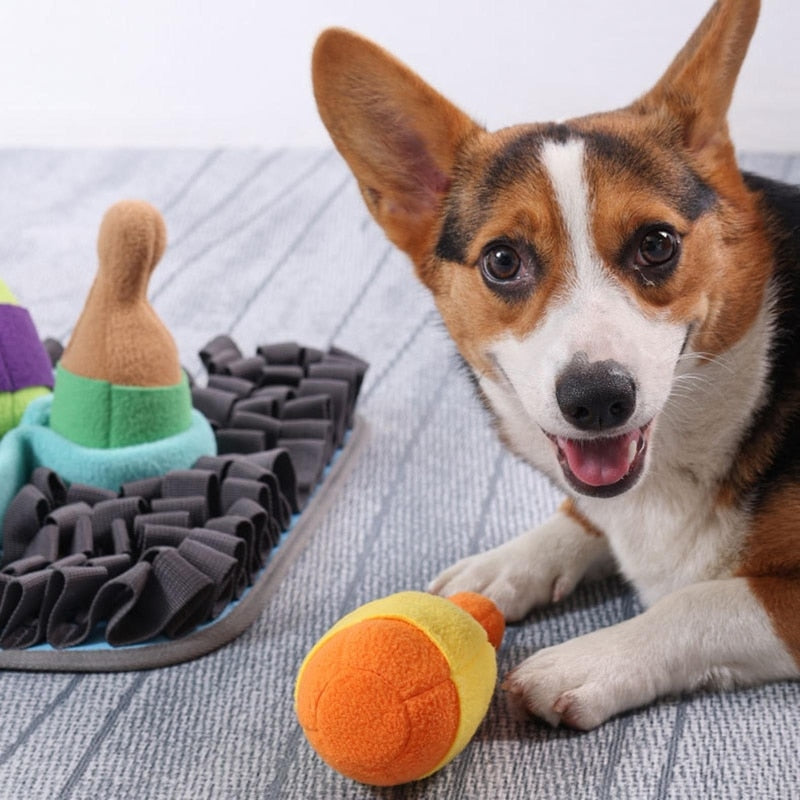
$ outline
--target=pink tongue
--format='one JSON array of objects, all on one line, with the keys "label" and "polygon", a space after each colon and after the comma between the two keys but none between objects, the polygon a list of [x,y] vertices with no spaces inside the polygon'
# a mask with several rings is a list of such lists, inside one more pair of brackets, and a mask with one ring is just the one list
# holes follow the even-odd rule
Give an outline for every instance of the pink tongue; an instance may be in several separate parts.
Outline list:
[{"label": "pink tongue", "polygon": [[583,441],[558,438],[557,443],[566,458],[571,472],[583,483],[594,487],[611,485],[621,480],[628,473],[636,452],[630,444],[639,440],[639,431],[633,431],[622,436],[612,438]]}]

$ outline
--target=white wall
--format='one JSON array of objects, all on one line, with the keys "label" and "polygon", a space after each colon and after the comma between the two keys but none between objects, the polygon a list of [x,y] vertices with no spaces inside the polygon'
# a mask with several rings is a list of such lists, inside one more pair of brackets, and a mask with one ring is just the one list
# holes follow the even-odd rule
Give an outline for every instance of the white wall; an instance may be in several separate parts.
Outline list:
[{"label": "white wall", "polygon": [[[317,32],[330,24],[349,26],[381,42],[479,120],[494,128],[516,122],[563,118],[627,103],[653,82],[705,12],[708,0],[365,0],[0,0],[0,145],[47,146],[139,145],[144,146],[243,146],[316,145],[328,142],[314,110],[309,78],[309,54]],[[760,25],[744,68],[731,117],[734,136],[741,149],[800,151],[800,1],[764,0]]]}]

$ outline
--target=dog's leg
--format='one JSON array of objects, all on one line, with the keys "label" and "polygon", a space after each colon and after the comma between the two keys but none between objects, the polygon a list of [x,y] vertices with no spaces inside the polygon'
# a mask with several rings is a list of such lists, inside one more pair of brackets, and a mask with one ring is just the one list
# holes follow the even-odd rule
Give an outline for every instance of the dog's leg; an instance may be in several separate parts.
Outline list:
[{"label": "dog's leg", "polygon": [[614,566],[605,537],[593,529],[574,511],[569,501],[545,523],[490,551],[462,559],[439,575],[429,586],[430,591],[443,595],[464,591],[480,592],[494,601],[508,621],[520,620],[534,607],[558,601],[571,592],[583,577],[601,577],[612,572]]},{"label": "dog's leg", "polygon": [[[658,697],[707,686],[722,688],[800,676],[800,668],[781,638],[777,637],[772,621],[745,578],[729,578],[693,584],[662,598],[644,613],[629,620],[540,651],[512,670],[502,686],[520,699],[529,712],[555,725],[562,723],[581,729],[594,728],[615,714],[649,703]],[[800,599],[800,581],[776,580],[775,590],[794,595],[785,599],[791,604]]]}]

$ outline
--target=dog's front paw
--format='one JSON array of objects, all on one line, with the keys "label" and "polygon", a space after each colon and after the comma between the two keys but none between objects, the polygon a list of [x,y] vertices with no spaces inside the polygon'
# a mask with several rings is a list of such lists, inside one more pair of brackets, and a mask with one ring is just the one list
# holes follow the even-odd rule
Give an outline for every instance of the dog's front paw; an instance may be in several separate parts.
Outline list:
[{"label": "dog's front paw", "polygon": [[573,590],[591,565],[608,558],[608,549],[605,540],[600,537],[588,535],[575,521],[560,512],[542,525],[490,551],[462,559],[434,579],[429,586],[429,591],[444,596],[463,591],[479,592],[493,600],[508,621],[516,621],[522,618],[534,607],[561,600]]},{"label": "dog's front paw", "polygon": [[445,596],[464,591],[481,593],[491,599],[508,621],[515,621],[523,618],[531,608],[549,602],[552,598],[552,579],[536,576],[536,563],[527,558],[521,558],[505,545],[493,550],[462,559],[435,578],[428,587],[431,592]]},{"label": "dog's front paw", "polygon": [[654,699],[646,680],[642,680],[640,666],[635,659],[624,657],[624,651],[602,645],[603,630],[540,651],[522,663],[508,674],[502,686],[531,714],[541,718],[554,726],[561,724],[583,730],[595,728],[616,714]]}]

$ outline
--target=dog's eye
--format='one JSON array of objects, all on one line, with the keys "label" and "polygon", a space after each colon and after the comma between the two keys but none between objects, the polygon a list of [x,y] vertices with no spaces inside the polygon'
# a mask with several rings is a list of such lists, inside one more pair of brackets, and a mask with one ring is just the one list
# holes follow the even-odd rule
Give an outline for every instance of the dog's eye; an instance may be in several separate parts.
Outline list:
[{"label": "dog's eye", "polygon": [[514,279],[520,271],[521,259],[517,252],[510,246],[503,244],[495,244],[486,249],[482,257],[481,263],[484,274],[491,279],[502,282]]},{"label": "dog's eye", "polygon": [[647,231],[641,239],[636,256],[636,264],[641,267],[651,267],[664,265],[674,259],[679,249],[679,240],[677,234],[670,230],[658,228]]}]

